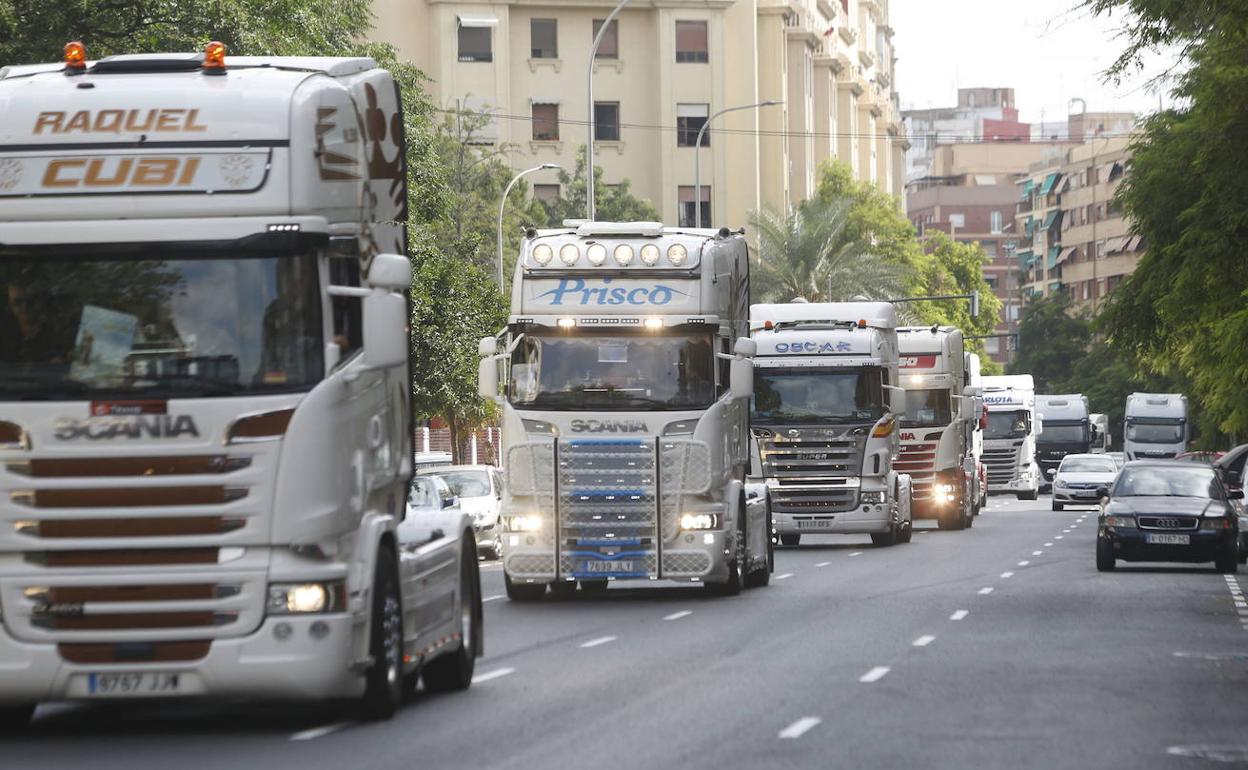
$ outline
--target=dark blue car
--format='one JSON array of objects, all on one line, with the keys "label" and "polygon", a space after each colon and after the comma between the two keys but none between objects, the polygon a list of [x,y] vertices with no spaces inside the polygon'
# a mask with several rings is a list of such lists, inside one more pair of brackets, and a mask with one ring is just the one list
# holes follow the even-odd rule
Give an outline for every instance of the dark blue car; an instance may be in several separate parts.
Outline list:
[{"label": "dark blue car", "polygon": [[1243,498],[1242,490],[1228,492],[1211,467],[1175,461],[1134,461],[1124,465],[1111,489],[1097,490],[1103,500],[1099,521],[1096,556],[1098,571],[1114,570],[1116,560],[1130,561],[1213,562],[1218,573],[1235,574],[1239,560],[1239,527],[1238,506],[1231,501]]}]

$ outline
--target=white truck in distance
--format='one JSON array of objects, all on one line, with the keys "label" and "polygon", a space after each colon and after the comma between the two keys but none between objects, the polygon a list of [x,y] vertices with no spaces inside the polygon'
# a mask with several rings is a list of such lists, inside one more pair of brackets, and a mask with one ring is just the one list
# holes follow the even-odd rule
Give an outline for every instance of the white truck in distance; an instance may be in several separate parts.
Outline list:
[{"label": "white truck in distance", "polygon": [[488,337],[480,342],[482,396],[499,398],[499,362],[507,366],[505,394],[500,399],[506,481],[503,502],[503,568],[507,594],[513,601],[536,601],[547,591],[602,590],[610,580],[675,580],[701,582],[714,591],[730,593],[769,581],[771,540],[765,505],[748,505],[744,483],[748,469],[753,343],[748,337],[748,265],[746,241],[736,232],[665,227],[658,223],[590,223],[529,233],[524,239],[511,290],[511,315],[500,341]]},{"label": "white truck in distance", "polygon": [[988,489],[986,468],[983,462],[983,430],[987,424],[987,415],[982,396],[983,376],[981,372],[981,362],[978,354],[967,352],[965,356],[965,381],[975,392],[975,418],[968,426],[971,431],[969,440],[975,470],[972,480],[975,497],[973,508],[977,516],[987,504]]},{"label": "white truck in distance", "polygon": [[1126,401],[1123,450],[1128,460],[1152,458],[1171,458],[1185,451],[1190,433],[1187,398],[1180,394],[1132,393]]},{"label": "white truck in distance", "polygon": [[905,393],[898,385],[898,351],[896,314],[892,304],[879,302],[833,303],[792,303],[751,305],[750,329],[756,344],[752,430],[759,445],[763,477],[769,489],[774,529],[784,545],[798,545],[802,534],[869,534],[877,547],[911,541],[910,479],[892,468],[899,451],[899,415],[904,411]]},{"label": "white truck in distance", "polygon": [[1081,394],[1042,394],[1036,396],[1036,412],[1045,429],[1043,433],[1038,436],[1036,458],[1041,470],[1041,489],[1045,492],[1062,461],[1069,454],[1089,453],[1096,437],[1094,428],[1091,423],[1088,399]]},{"label": "white truck in distance", "polygon": [[906,390],[906,408],[901,425],[901,455],[894,468],[912,477],[913,519],[937,519],[940,529],[961,529],[973,525],[976,494],[972,482],[975,472],[970,436],[978,421],[976,391],[966,383],[964,346],[961,331],[953,327],[899,327],[901,385]]},{"label": "white truck in distance", "polygon": [[1012,492],[1021,500],[1034,500],[1038,498],[1040,483],[1040,473],[1036,458],[1036,436],[1042,429],[1041,422],[1036,418],[1034,381],[1031,375],[993,375],[983,377],[983,400],[988,413],[987,425],[984,430],[984,462],[987,468],[989,492]]},{"label": "white truck in distance", "polygon": [[39,701],[139,698],[242,697],[358,701],[368,716],[388,717],[420,674],[430,689],[467,688],[481,645],[479,588],[471,523],[465,516],[439,517],[437,527],[404,521],[412,466],[408,360],[405,160],[399,94],[393,77],[368,58],[216,58],[190,54],[160,54],[0,69],[0,673],[0,728],[19,729]]},{"label": "white truck in distance", "polygon": [[1111,439],[1108,416],[1103,413],[1093,413],[1089,415],[1090,422],[1095,431],[1095,438],[1089,451],[1093,453],[1108,453],[1111,447]]}]

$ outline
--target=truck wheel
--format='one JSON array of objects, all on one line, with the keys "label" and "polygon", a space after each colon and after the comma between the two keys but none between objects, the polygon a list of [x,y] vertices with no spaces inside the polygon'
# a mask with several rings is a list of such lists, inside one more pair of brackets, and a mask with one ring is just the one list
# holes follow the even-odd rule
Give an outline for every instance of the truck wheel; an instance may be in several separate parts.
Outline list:
[{"label": "truck wheel", "polygon": [[955,511],[953,515],[937,517],[938,528],[942,530],[962,530],[965,526],[965,520],[961,515],[961,511]]},{"label": "truck wheel", "polygon": [[442,655],[424,666],[422,676],[426,690],[433,692],[443,692],[467,689],[471,684],[476,658],[481,648],[481,637],[483,622],[479,574],[475,558],[470,558],[472,542],[466,538],[461,562],[460,648],[454,652]]},{"label": "truck wheel", "polygon": [[903,544],[911,542],[913,537],[913,522],[904,522],[901,526],[898,538],[898,543]]},{"label": "truck wheel", "polygon": [[894,522],[886,533],[871,533],[870,536],[874,547],[890,547],[896,544],[899,540],[898,527]]},{"label": "truck wheel", "polygon": [[1218,573],[1226,575],[1231,575],[1236,574],[1238,569],[1237,546],[1233,544],[1227,547],[1219,548],[1215,555],[1215,568]]},{"label": "truck wheel", "polygon": [[1038,499],[1039,491],[1037,490],[1032,490],[1030,491],[1017,493],[1017,499],[1021,501],[1026,500],[1033,501]]},{"label": "truck wheel", "polygon": [[509,600],[517,602],[533,602],[540,601],[545,593],[546,585],[541,583],[532,584],[520,583],[513,583],[508,575],[504,573],[505,590]]},{"label": "truck wheel", "polygon": [[[771,574],[774,570],[774,542],[768,533],[766,540],[766,557],[762,566],[757,568],[746,576],[745,587],[750,588],[763,587],[769,585]],[[770,515],[767,516],[766,532],[770,533],[771,527]]]},{"label": "truck wheel", "polygon": [[36,704],[25,704],[21,705],[0,706],[0,735],[17,735],[24,731],[32,718],[36,708]]},{"label": "truck wheel", "polygon": [[974,522],[974,518],[976,514],[973,507],[968,510],[968,511],[964,521],[964,528],[969,529],[973,527]]},{"label": "truck wheel", "polygon": [[744,499],[741,499],[739,508],[741,521],[738,527],[732,556],[729,560],[727,566],[728,575],[726,580],[720,582],[706,583],[705,587],[707,591],[716,596],[735,596],[740,594],[744,581],[742,562],[745,554],[745,506]]},{"label": "truck wheel", "polygon": [[1051,509],[1054,511],[1063,511],[1064,507],[1064,504],[1055,500],[1051,504]]},{"label": "truck wheel", "polygon": [[798,534],[783,534],[779,535],[781,544],[785,546],[795,546],[799,545],[801,536],[799,532]]},{"label": "truck wheel", "polygon": [[1107,539],[1098,538],[1096,549],[1096,562],[1097,570],[1101,572],[1113,571],[1115,568],[1115,558],[1113,554],[1111,543]]},{"label": "truck wheel", "polygon": [[374,661],[366,673],[366,690],[359,703],[360,710],[365,718],[371,720],[386,720],[393,716],[401,702],[403,683],[403,610],[395,557],[392,551],[383,545],[378,551],[376,572],[373,584],[369,652]]}]

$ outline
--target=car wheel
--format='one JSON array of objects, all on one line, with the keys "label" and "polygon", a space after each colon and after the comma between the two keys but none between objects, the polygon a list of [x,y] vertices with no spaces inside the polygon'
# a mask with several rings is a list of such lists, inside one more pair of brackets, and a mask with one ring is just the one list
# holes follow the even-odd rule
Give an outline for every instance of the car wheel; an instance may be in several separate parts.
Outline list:
[{"label": "car wheel", "polygon": [[373,598],[369,649],[373,662],[365,674],[366,682],[365,692],[358,704],[364,718],[371,720],[384,720],[392,717],[401,701],[403,686],[403,612],[395,556],[388,548],[382,547],[378,552],[376,572],[373,585]]},{"label": "car wheel", "polygon": [[1113,554],[1112,545],[1109,540],[1102,538],[1098,538],[1096,548],[1096,562],[1097,570],[1101,572],[1114,571],[1116,561]]},{"label": "car wheel", "polygon": [[[471,683],[475,667],[475,660],[480,651],[483,627],[483,616],[481,600],[479,572],[474,561],[470,559],[463,559],[461,568],[460,647],[455,652],[442,655],[425,666],[422,673],[425,688],[431,692],[443,692],[467,689]],[[472,543],[465,541],[465,554]]]},{"label": "car wheel", "polygon": [[1215,568],[1218,573],[1223,574],[1236,574],[1238,570],[1238,558],[1237,547],[1233,545],[1225,547],[1219,549],[1215,556]]},{"label": "car wheel", "polygon": [[1054,511],[1064,511],[1064,504],[1055,500],[1051,504],[1051,509]]},{"label": "car wheel", "polygon": [[791,547],[799,545],[801,536],[800,534],[781,534],[779,537],[782,545]]},{"label": "car wheel", "polygon": [[24,704],[18,705],[0,706],[0,735],[17,735],[25,730],[32,718],[36,708],[36,704]]},{"label": "car wheel", "polygon": [[514,583],[506,573],[504,573],[505,590],[509,600],[517,602],[533,602],[540,601],[545,593],[546,585],[542,583]]}]

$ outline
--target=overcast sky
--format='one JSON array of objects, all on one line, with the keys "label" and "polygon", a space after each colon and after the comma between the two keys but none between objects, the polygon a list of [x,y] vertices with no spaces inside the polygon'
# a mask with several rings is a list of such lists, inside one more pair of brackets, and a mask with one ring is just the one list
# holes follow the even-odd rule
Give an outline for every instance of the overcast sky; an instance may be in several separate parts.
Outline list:
[{"label": "overcast sky", "polygon": [[1148,77],[1164,70],[1162,56],[1151,62],[1145,73],[1118,87],[1104,83],[1101,74],[1125,46],[1115,38],[1122,21],[1093,16],[1078,7],[1078,0],[890,0],[889,12],[897,58],[897,88],[903,109],[955,106],[957,87],[1014,87],[1022,121],[1048,121],[1065,119],[1070,98],[1085,98],[1089,111],[1122,111],[1149,112],[1157,110],[1158,96],[1145,87]]}]

